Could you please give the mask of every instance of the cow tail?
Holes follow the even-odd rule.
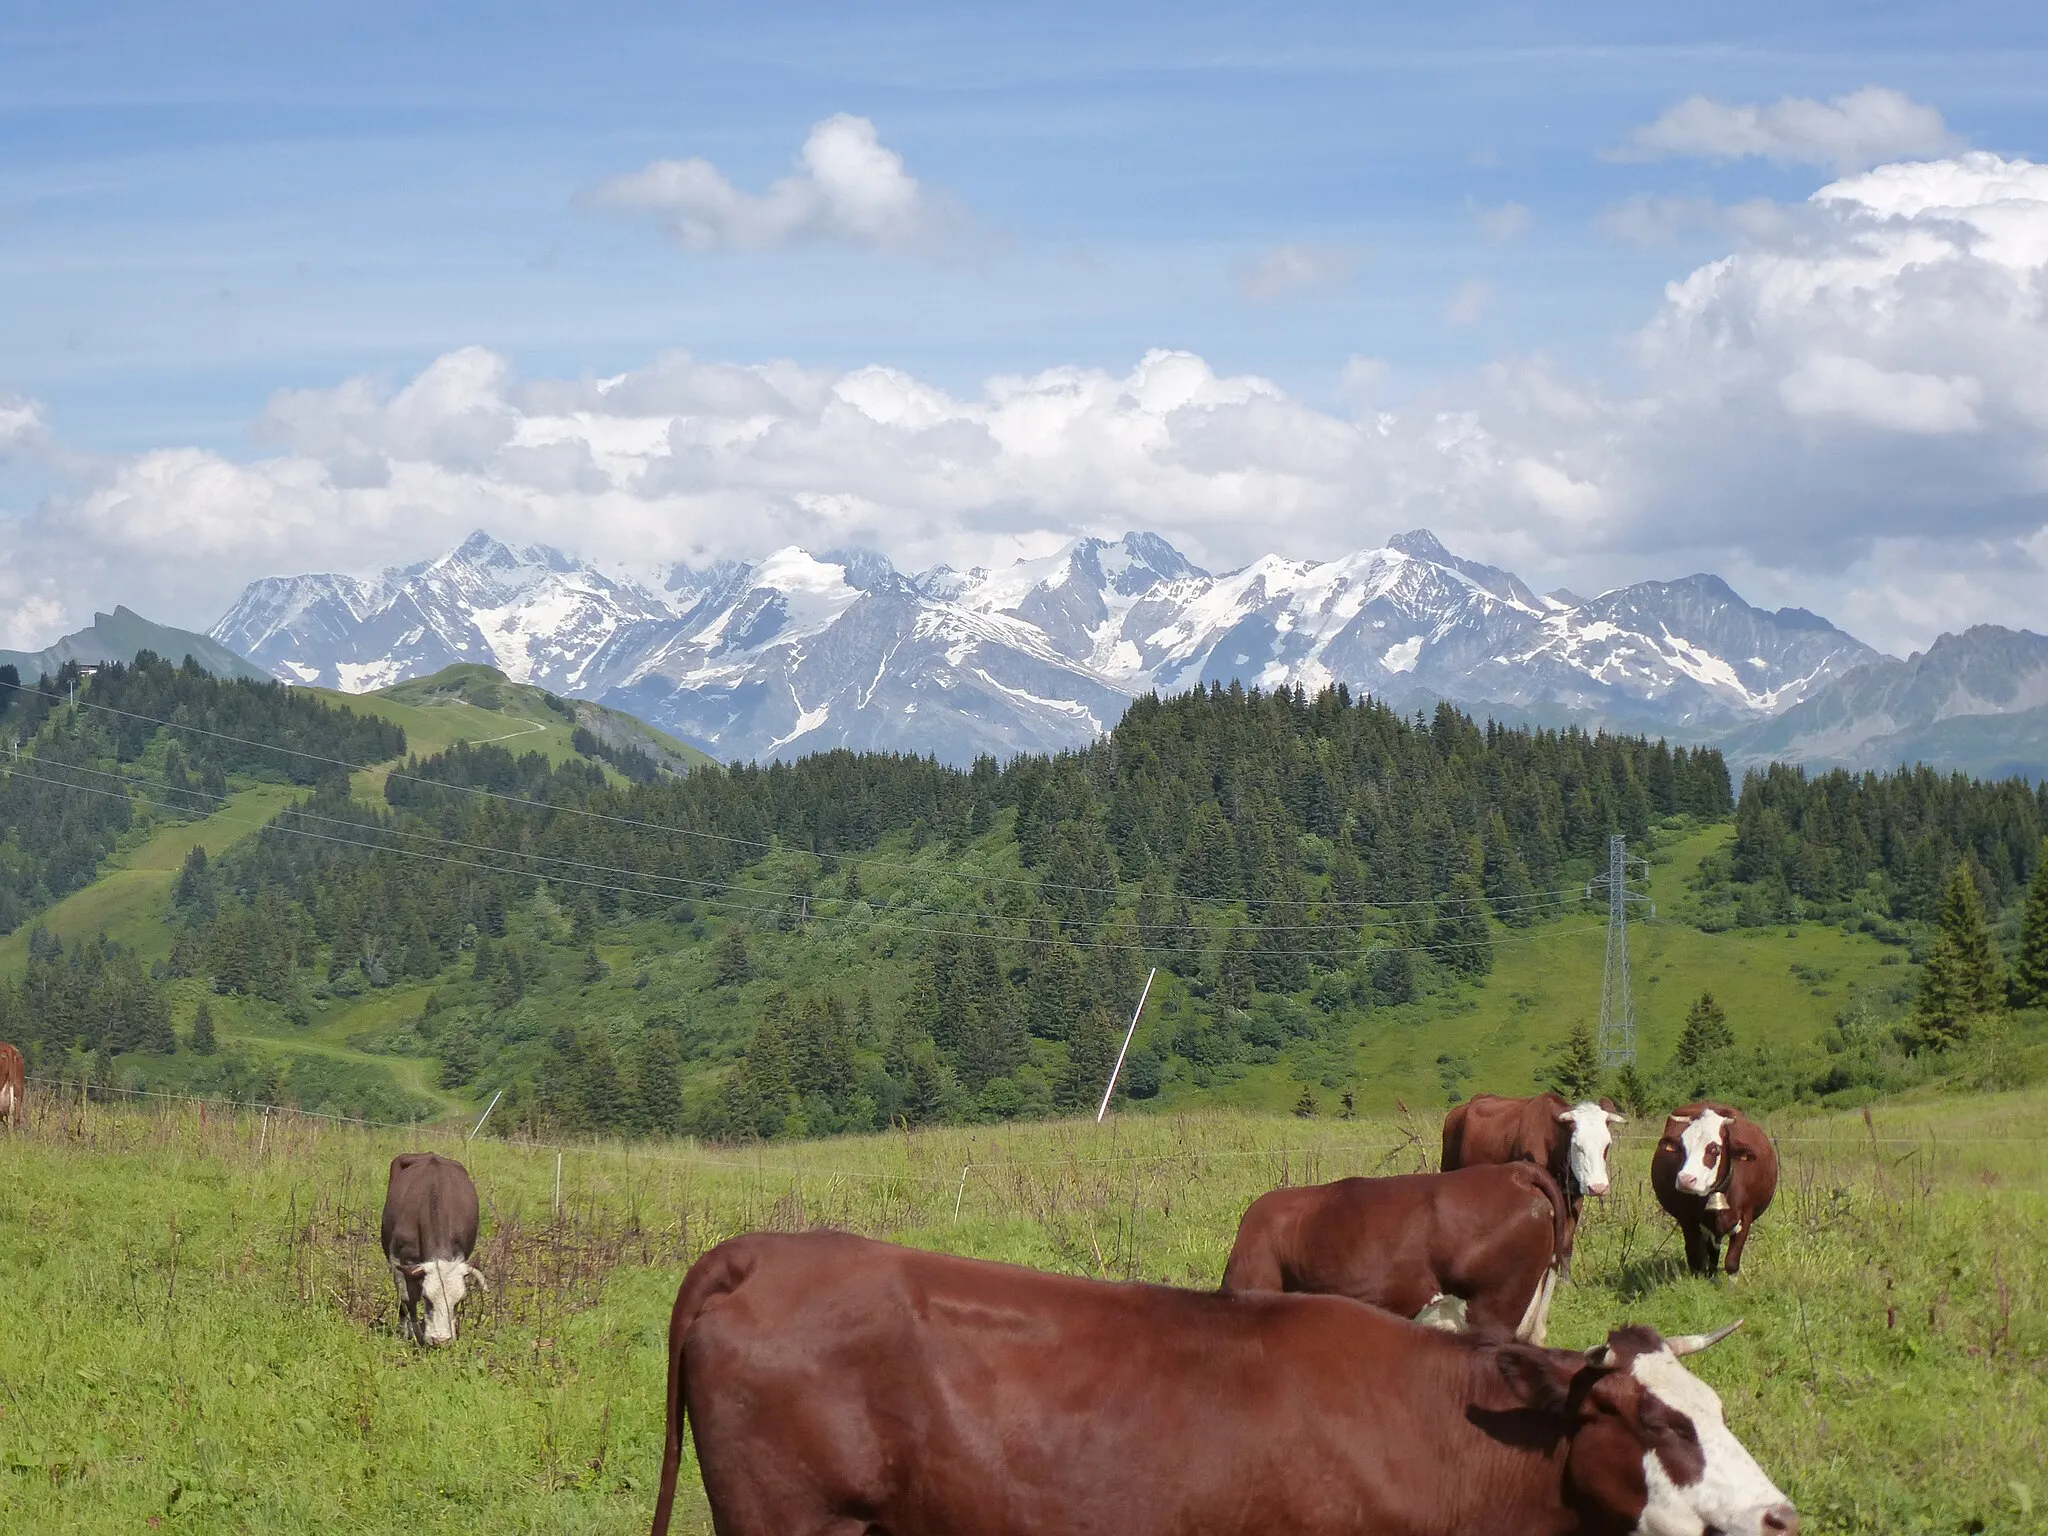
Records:
[[[1569,1267],[1574,1241],[1574,1224],[1569,1201],[1550,1172],[1533,1162],[1516,1165],[1526,1170],[1534,1189],[1549,1202],[1553,1217],[1553,1250],[1552,1267],[1562,1275]]]
[[[698,1261],[684,1277],[673,1309],[669,1331],[666,1424],[664,1451],[651,1536],[665,1536],[669,1529],[681,1459],[686,1380],[684,1353],[687,1334],[709,1304],[740,1286],[754,1268],[736,1244],[726,1242]]]

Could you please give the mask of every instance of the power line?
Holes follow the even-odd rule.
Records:
[[[453,839],[433,830],[382,825],[312,812],[303,803],[289,807],[266,823],[237,822],[258,830],[292,831],[283,818],[291,817],[378,836],[413,838],[501,858],[529,860],[590,873],[693,887],[701,891],[742,891],[776,901],[822,899],[813,892],[741,886],[736,882],[605,865],[553,855]],[[1461,904],[1499,913],[1503,906],[1521,915],[1582,905],[1584,899],[1571,890],[1535,893],[1498,904],[1484,899],[1456,898]],[[74,764],[38,764],[114,781],[145,802],[173,810],[190,810],[171,800],[150,798],[149,787],[118,773]],[[1289,924],[1233,923],[1227,928],[1262,933],[1321,933],[1329,930],[1329,924]],[[1212,924],[1145,924],[1154,933],[1209,934]],[[28,780],[90,793],[113,794],[61,779],[47,779],[17,768],[14,773]],[[408,854],[409,850],[355,838],[330,837],[323,840],[358,846],[373,852]],[[958,915],[950,909],[905,904],[888,910],[941,917]],[[490,866],[500,872],[568,883],[577,883],[555,873]],[[225,806],[232,798],[213,791],[187,788],[174,793],[208,799]],[[605,884],[596,887],[643,896],[671,894]],[[767,911],[773,908],[747,902],[747,911]],[[695,894],[691,898],[713,903],[719,898]],[[1108,927],[1107,919],[1098,919],[1089,927]],[[1007,921],[1029,921],[999,913]],[[1365,902],[1366,907],[1381,908],[1380,903]],[[922,871],[923,866],[904,866]]]
[[[376,844],[286,825],[280,821],[261,823],[238,820],[237,824],[419,861],[531,879],[547,879],[554,883],[627,896],[662,896],[661,892],[565,876],[542,875],[537,872]],[[1387,952],[1430,953],[1548,940],[1563,934],[1546,934],[1477,941],[1412,945],[1369,944],[1331,948],[1289,947],[1289,953],[1304,956],[1356,956]],[[182,808],[156,799],[138,790],[132,794],[39,777],[17,768],[10,772],[24,778],[77,792],[130,801],[137,798],[173,811]],[[1064,939],[1056,932],[1051,939],[1082,949],[1146,953],[1178,946],[1117,943],[1095,940]],[[901,926],[930,935],[963,938],[1001,938],[984,928],[966,929],[942,928],[910,922]],[[872,917],[818,915],[810,921],[847,927],[892,920],[887,909],[877,909]],[[712,896],[699,898],[711,905],[728,905],[744,913],[759,915],[777,910],[772,906]],[[1225,930],[1232,934],[1272,931],[1250,924],[1235,924]],[[1030,921],[1000,913],[991,915],[1006,922]],[[1026,933],[1019,941],[1031,942],[1035,936]],[[1564,931],[1564,933],[1596,931],[1590,928]]]
[[[776,841],[747,838],[594,811],[581,807],[562,805],[387,769],[385,777],[529,808],[537,807],[601,822],[770,852],[778,851]],[[153,725],[357,771],[372,771],[376,765],[359,763],[148,716],[93,702],[73,700],[73,708],[89,709]],[[962,876],[988,884],[1096,895],[1120,895],[1120,888],[1090,886],[981,872],[966,874]],[[922,869],[917,863],[874,855],[832,854],[839,862],[877,868]],[[1428,897],[1370,904],[1380,908],[1439,907],[1448,897]],[[1228,906],[1236,904],[1225,897],[1183,897],[1203,905]],[[1268,902],[1276,906],[1312,906],[1313,898]],[[14,684],[16,691],[49,697],[27,684]]]

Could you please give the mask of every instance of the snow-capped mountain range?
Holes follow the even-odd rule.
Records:
[[[759,561],[676,568],[657,586],[611,576],[549,547],[511,548],[480,532],[443,557],[367,580],[328,574],[258,580],[210,633],[282,679],[364,692],[463,661],[492,663],[517,680],[625,709],[725,759],[793,756],[837,746],[918,751],[950,761],[1078,745],[1114,724],[1131,696],[1222,681],[1315,688],[1337,681],[1404,705],[1444,697],[1506,718],[1611,722],[1701,739],[1779,715],[1879,654],[1803,609],[1754,609],[1712,575],[1638,584],[1591,598],[1536,594],[1511,573],[1456,557],[1422,530],[1326,563],[1265,557],[1235,572],[1211,576],[1155,534],[1077,540],[1053,555],[999,570],[900,572],[876,552],[781,550]]]

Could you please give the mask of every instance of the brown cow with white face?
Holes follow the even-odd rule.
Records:
[[[484,1275],[469,1263],[480,1225],[480,1207],[475,1185],[461,1164],[433,1153],[408,1153],[393,1159],[381,1227],[382,1246],[398,1289],[401,1331],[427,1347],[447,1343],[457,1336],[456,1312],[471,1280],[484,1287]]]
[[[1587,1353],[1425,1328],[1338,1296],[1211,1293],[1087,1280],[903,1248],[839,1233],[753,1234],[722,1243],[694,1265],[681,1285],[670,1325],[667,1433],[652,1532],[668,1532],[686,1417],[718,1536],[960,1536],[1497,1536],[1514,1532],[1555,1536],[1789,1536],[1799,1528],[1794,1509],[1725,1424],[1718,1397],[1680,1362],[1716,1336],[1664,1339],[1648,1328],[1621,1329]]]
[[[12,1043],[0,1042],[0,1119],[5,1119],[11,1130],[25,1107],[26,1076],[24,1059],[20,1051]]]
[[[1727,1241],[1726,1272],[1732,1278],[1739,1273],[1743,1252],[1754,1223],[1772,1202],[1779,1176],[1779,1159],[1768,1135],[1737,1108],[1710,1101],[1699,1101],[1673,1113],[1668,1119],[1651,1163],[1651,1184],[1661,1206],[1677,1221],[1685,1242],[1688,1265],[1696,1274],[1711,1275],[1718,1264],[1723,1240]]]
[[[1527,1162],[1440,1173],[1344,1179],[1325,1184],[1274,1190],[1254,1200],[1243,1219],[1221,1283],[1223,1292],[1286,1291],[1343,1295],[1434,1326],[1493,1331],[1543,1343],[1568,1219],[1565,1200],[1546,1171]]]
[[[1481,1093],[1447,1112],[1442,1129],[1442,1170],[1449,1171],[1469,1166],[1527,1161],[1546,1169],[1564,1193],[1569,1207],[1565,1251],[1568,1259],[1585,1195],[1605,1196],[1611,1186],[1607,1162],[1613,1126],[1627,1123],[1610,1099],[1573,1105],[1554,1092],[1523,1099]]]

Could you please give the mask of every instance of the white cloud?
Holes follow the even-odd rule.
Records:
[[[1937,377],[1922,373],[1884,370],[1861,358],[1821,353],[1808,358],[1779,382],[1778,393],[1786,408],[1797,416],[1840,416],[1883,430],[1919,434],[1935,434],[1976,431],[1981,424],[1976,411],[1983,392],[1977,380],[1970,377]]]
[[[1232,277],[1243,296],[1258,302],[1269,302],[1303,292],[1340,288],[1351,281],[1359,264],[1359,253],[1352,247],[1295,243],[1288,243],[1233,265]]]
[[[1344,371],[1344,411],[1322,410],[1262,377],[1221,374],[1191,352],[1153,351],[1123,370],[1063,366],[950,391],[897,370],[709,363],[678,352],[611,379],[526,378],[495,352],[459,349],[390,387],[363,379],[278,395],[260,425],[268,456],[250,463],[182,447],[81,465],[79,484],[6,527],[0,622],[19,632],[27,599],[62,591],[81,611],[122,600],[168,622],[210,623],[249,578],[305,568],[365,571],[438,552],[477,526],[636,567],[700,554],[753,556],[782,543],[878,545],[904,564],[992,565],[1059,535],[1154,527],[1218,569],[1270,552],[1332,555],[1417,523],[1546,587],[1718,570],[1755,599],[1814,607],[1888,647],[1927,641],[1921,626],[1975,617],[2048,628],[2048,165],[1976,153],[1835,180],[1803,204],[1752,211],[1738,247],[1678,277],[1628,346],[1629,374],[1599,384],[1542,358],[1511,358],[1397,401],[1382,364],[1362,358]],[[1468,319],[1482,314],[1489,289],[1460,295]]]
[[[48,424],[40,402],[17,396],[0,396],[0,459],[21,451],[41,448],[49,442]]]
[[[957,231],[957,215],[906,171],[901,155],[882,144],[875,124],[866,118],[841,113],[814,124],[799,154],[800,170],[757,194],[741,191],[706,159],[662,160],[601,183],[587,195],[596,208],[651,216],[665,225],[687,249],[698,251],[771,249],[795,244],[828,242],[887,252],[934,250]]]
[[[1443,314],[1444,323],[1456,327],[1475,325],[1485,315],[1494,297],[1494,289],[1491,283],[1482,279],[1471,279],[1462,283]]]
[[[1635,129],[1623,146],[1607,153],[1607,158],[1629,162],[1688,156],[1720,161],[1755,157],[1786,164],[1810,164],[1848,173],[1890,159],[1939,155],[1960,147],[1938,110],[1885,87],[1869,86],[1825,101],[1791,96],[1766,104],[1730,104],[1697,95],[1675,105],[1650,124]]]
[[[1484,240],[1497,244],[1504,244],[1519,238],[1534,224],[1533,215],[1527,206],[1512,200],[1493,208],[1467,201]]]

